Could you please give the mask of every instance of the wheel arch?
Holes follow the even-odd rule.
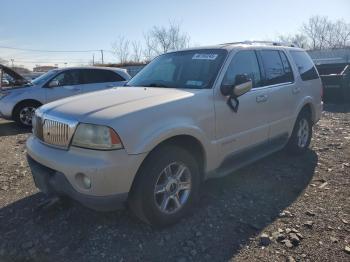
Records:
[[[12,114],[11,113],[12,117],[13,118],[14,118],[14,114],[16,110],[17,110],[19,106],[27,103],[34,103],[40,105],[38,106],[44,105],[41,102],[35,99],[25,99],[20,101],[13,107]]]
[[[305,110],[310,114],[312,123],[314,124],[316,121],[316,109],[314,104],[312,98],[306,98],[298,107],[295,118],[296,121],[296,119],[301,112]]]
[[[175,135],[171,137],[166,138],[156,145],[151,149],[143,160],[137,171],[132,183],[131,190],[133,189],[135,182],[140,174],[140,171],[153,152],[165,146],[170,145],[179,146],[184,149],[189,151],[194,156],[196,160],[199,164],[201,180],[203,180],[205,176],[204,175],[206,163],[207,156],[206,156],[204,147],[200,140],[193,136],[186,134],[182,134],[178,135]]]

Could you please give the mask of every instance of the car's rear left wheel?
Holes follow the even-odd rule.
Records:
[[[287,145],[287,150],[292,154],[300,154],[304,153],[309,146],[311,141],[312,135],[312,125],[311,116],[309,112],[305,110],[302,110],[298,116],[296,121],[290,138]]]
[[[175,146],[164,146],[155,150],[145,161],[137,175],[129,199],[129,205],[131,209],[141,220],[152,225],[159,226],[166,226],[177,222],[189,212],[193,206],[195,200],[198,195],[200,182],[199,175],[199,167],[193,156],[185,149]]]

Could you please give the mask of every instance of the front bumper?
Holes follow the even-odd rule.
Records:
[[[8,103],[5,102],[4,99],[1,99],[0,102],[0,118],[5,118],[3,119],[11,120],[12,118],[12,114],[13,106],[8,104]]]
[[[36,187],[40,189],[43,192],[48,195],[52,195],[67,196],[79,202],[85,206],[92,209],[100,211],[106,211],[110,210],[121,209],[127,199],[128,195],[127,193],[113,195],[107,196],[93,196],[80,193],[75,190],[71,185],[63,174],[54,170],[44,166],[34,160],[27,154],[27,160],[29,164],[31,170]]]
[[[103,151],[98,151],[72,147],[67,151],[51,147],[44,144],[38,139],[32,136],[27,141],[28,161],[37,187],[44,192],[49,194],[54,193],[66,195],[74,199],[91,208],[98,210],[112,210],[120,207],[119,203],[126,200],[136,173],[146,154],[128,155],[125,150]],[[79,177],[80,173],[90,178],[91,182],[91,188],[87,189],[82,186]]]

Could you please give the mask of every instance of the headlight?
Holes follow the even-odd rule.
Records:
[[[73,138],[72,145],[75,146],[85,148],[101,150],[111,150],[124,148],[123,147],[122,143],[118,135],[112,128],[105,126],[101,126],[97,125],[80,123],[78,126]]]

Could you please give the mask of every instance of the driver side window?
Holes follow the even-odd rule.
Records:
[[[226,72],[223,80],[222,85],[235,85],[235,79],[237,75],[246,74],[252,80],[253,84],[253,88],[261,86],[261,76],[259,66],[256,55],[254,51],[240,51],[236,54],[235,54]]]
[[[63,86],[76,85],[80,84],[79,81],[79,74],[78,70],[73,70],[75,71],[65,71],[61,73],[52,79],[51,82],[56,81],[58,81],[59,85],[57,86]]]

